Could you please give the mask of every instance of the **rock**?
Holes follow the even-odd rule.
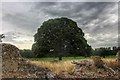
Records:
[[[2,73],[2,78],[39,78],[43,79],[44,77],[44,80],[48,80],[48,77],[51,80],[53,79],[51,78],[56,78],[53,80],[57,80],[59,78],[91,78],[112,77],[117,78],[117,76],[120,76],[119,72],[120,70],[120,69],[116,70],[118,71],[118,75],[112,68],[110,68],[106,65],[104,63],[100,57],[96,57],[92,59],[94,60],[86,60],[74,61],[70,62],[75,65],[75,72],[72,74],[68,74],[66,73],[68,72],[64,71],[59,75],[53,74],[49,69],[38,66],[34,64],[30,63],[30,60],[26,59],[22,57],[21,57],[19,49],[15,46],[10,44],[5,43],[1,43],[0,46],[2,46],[2,71],[3,75]],[[52,63],[57,63],[57,61],[52,61]]]
[[[73,61],[70,63],[75,64],[75,67],[77,71],[81,71],[82,73],[82,67],[87,68],[89,68],[93,66],[93,62],[90,60],[83,60],[79,61]]]
[[[44,79],[49,78],[55,78],[55,76],[51,71],[46,68],[43,68],[39,66],[39,68],[37,65],[31,64],[29,60],[27,59],[23,59],[25,58],[21,57],[19,49],[15,46],[10,44],[5,43],[1,43],[0,46],[2,46],[2,78],[46,78]]]
[[[120,50],[118,51],[116,57],[117,55],[117,63],[120,67]]]
[[[118,51],[116,57],[117,55],[117,59],[118,69],[118,76],[120,79],[120,50]]]
[[[19,49],[16,47],[12,45],[8,44],[2,43],[2,59],[3,63],[2,61],[2,67],[3,71],[9,71],[18,70],[18,62],[20,62],[19,58],[21,58],[20,54],[19,53]]]
[[[113,80],[115,78],[117,78],[116,80],[118,80],[117,73],[116,75],[117,72],[116,72],[111,68],[104,64],[104,63],[100,57],[96,57],[92,60],[87,60],[73,61],[70,63],[75,64],[75,71],[73,75],[71,75],[77,78],[104,78],[102,77],[106,78],[110,77],[111,78],[112,76]]]

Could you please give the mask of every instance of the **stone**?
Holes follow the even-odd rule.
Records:
[[[120,50],[118,51],[116,57],[117,55],[117,64],[120,65]]]
[[[87,61],[87,59],[78,61],[72,61],[71,63],[75,65],[75,72],[72,74],[67,74],[66,71],[64,71],[60,74],[59,75],[57,74],[52,73],[49,69],[41,67],[31,63],[32,62],[28,59],[24,59],[26,58],[21,57],[19,49],[15,46],[7,43],[0,43],[0,46],[2,46],[2,78],[41,78],[43,80],[44,77],[44,80],[50,80],[48,79],[52,80],[54,77],[54,80],[58,80],[58,78],[91,78],[112,77],[117,78],[117,75],[120,76],[120,73],[116,74],[116,70],[115,72],[112,68],[110,68],[106,65],[105,65],[103,61],[100,57],[96,57],[92,60],[88,59]],[[99,64],[100,67],[101,65],[105,68],[99,68],[97,64]],[[55,63],[58,61],[54,61],[51,63]]]
[[[120,50],[118,51],[116,57],[117,55],[117,59],[118,69],[118,76],[120,79]]]
[[[22,57],[21,57],[19,49],[15,46],[7,43],[0,43],[0,46],[2,46],[2,78],[46,78],[44,79],[49,78],[55,78],[55,76],[49,69],[38,66],[34,64],[30,63],[30,60],[26,59]]]
[[[79,61],[73,61],[70,63],[75,64],[76,69],[78,69],[83,66],[85,67],[89,67],[93,65],[93,62],[90,60],[83,60]]]
[[[118,80],[118,75],[117,77],[117,72],[115,71],[111,68],[106,65],[100,57],[96,57],[92,60],[88,60],[86,59],[87,60],[74,61],[70,62],[75,65],[75,71],[73,75],[74,77],[81,78],[103,78],[101,77],[107,78],[108,77],[117,78],[116,80]],[[99,64],[101,65],[96,65]]]

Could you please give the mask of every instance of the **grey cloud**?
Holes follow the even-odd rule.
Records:
[[[27,16],[26,15],[18,14],[12,15],[14,14],[6,14],[8,13],[4,14],[2,20],[5,21],[6,21],[20,28],[24,29],[28,31],[32,31],[30,32],[37,30],[33,27],[39,27],[37,25],[39,24],[38,20],[39,21],[38,19],[34,19]]]
[[[99,3],[101,2],[88,2],[84,3],[78,2],[59,2],[61,3],[57,3],[53,5],[46,5],[42,3],[36,4],[35,8],[33,8],[38,10],[38,11],[42,8],[40,7],[46,6],[41,10],[46,14],[47,14],[51,16],[66,16],[74,18],[74,17],[77,18],[75,17],[80,17],[84,18],[84,21],[86,21],[86,18],[89,19],[89,21],[86,22],[89,22],[90,20],[91,19],[96,19],[106,7],[106,6],[111,5],[114,3],[109,3],[103,2]],[[87,15],[89,16],[85,15],[90,13],[89,12],[91,12],[92,9],[94,9],[97,11],[91,15]],[[84,14],[82,14],[83,10],[84,11],[88,13]],[[50,3],[45,3],[48,4],[52,4],[52,2],[48,2]]]
[[[21,43],[21,42],[17,42],[13,39],[17,39],[15,38],[20,37],[14,33],[16,32],[8,32],[3,34],[5,34],[5,37],[4,41],[7,42],[12,42],[17,43]],[[24,42],[22,42],[22,43],[23,43]]]
[[[61,16],[67,17],[71,19],[72,19],[77,22],[78,26],[83,30],[85,34],[89,34],[90,37],[93,37],[93,39],[91,38],[90,40],[88,37],[88,42],[93,46],[95,47],[100,46],[109,46],[116,45],[115,41],[117,41],[117,38],[115,38],[111,39],[112,36],[117,35],[117,22],[111,23],[111,20],[113,20],[109,18],[111,18],[113,14],[117,15],[117,9],[116,7],[117,3],[113,2],[36,2],[38,3],[34,2],[36,3],[30,3],[31,7],[30,6],[30,10],[27,11],[29,12],[23,13],[17,13],[11,14],[4,11],[3,17],[3,21],[9,22],[11,24],[15,25],[17,29],[17,27],[18,27],[24,30],[29,33],[31,33],[26,36],[33,36],[37,29],[44,21],[50,19],[48,18],[63,17]],[[100,36],[100,34],[109,34],[112,35],[106,38],[104,35],[102,36]],[[110,34],[111,32],[115,32],[114,33]],[[109,40],[109,42],[106,41]],[[95,25],[90,25],[93,24]],[[29,6],[29,3],[28,4]],[[27,9],[27,6],[26,7]]]
[[[33,40],[20,40],[18,41],[14,39],[16,39],[23,38],[30,35],[31,34],[21,33],[23,32],[18,32],[10,31],[12,32],[3,33],[5,34],[5,37],[4,41],[7,42],[13,42],[19,44],[23,44],[31,42]]]
[[[101,35],[100,33],[99,35],[93,36],[90,39],[88,39],[88,43],[91,44],[93,48],[94,47],[95,48],[95,47],[101,47],[102,46],[102,47],[108,47],[108,46],[111,46],[112,47],[112,46],[119,46],[117,45],[118,44],[118,37],[116,35],[111,35],[111,34],[109,34],[110,36],[109,37],[105,37],[104,35],[106,34]],[[103,36],[104,36],[104,37]]]

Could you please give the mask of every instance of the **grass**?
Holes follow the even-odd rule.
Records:
[[[88,59],[92,59],[93,57],[94,56],[88,57],[78,56],[80,57],[63,57],[62,60],[63,61],[75,60]],[[52,58],[31,58],[32,61],[49,61],[58,60],[58,58],[50,57]],[[106,56],[105,59],[109,59],[107,60],[111,59],[115,59],[117,57],[115,56]]]
[[[31,63],[35,64],[42,67],[50,69],[50,70],[56,74],[60,74],[64,72],[66,72],[66,74],[73,74],[75,70],[75,66],[70,62],[72,61],[62,61],[55,63],[54,63],[47,61],[31,61]]]
[[[81,57],[75,57],[77,58],[71,57],[63,57],[63,60],[61,61],[56,62],[52,62],[50,61],[57,60],[59,59],[57,58],[32,58],[31,64],[32,63],[39,66],[50,69],[50,70],[56,74],[58,74],[58,75],[63,73],[68,74],[70,75],[74,73],[75,69],[75,65],[71,63],[72,60],[76,60],[87,59],[92,59],[93,57],[94,56],[90,57],[85,57],[87,58],[83,57],[79,56]],[[112,65],[115,60],[116,57],[114,56],[109,56],[105,58],[102,58],[104,62],[105,61],[110,67],[113,67],[117,65]]]
[[[81,56],[77,57],[64,57],[63,56],[62,61],[55,62],[51,62],[51,61],[58,60],[58,58],[31,58],[32,61],[30,62],[39,66],[43,66],[42,67],[50,69],[50,70],[56,74],[61,74],[62,73],[69,74],[70,75],[74,73],[75,69],[75,65],[74,65],[70,62],[73,60],[89,59],[92,57],[85,57],[87,58]]]
[[[62,61],[75,60],[87,59],[91,59],[91,57],[86,57],[86,58],[81,56],[79,57],[62,57]],[[49,61],[58,60],[58,58],[31,58],[32,61]]]
[[[115,59],[117,57],[114,55],[110,56],[107,56],[104,58],[109,59]]]

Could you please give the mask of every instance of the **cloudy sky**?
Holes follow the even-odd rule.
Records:
[[[116,2],[3,2],[2,5],[2,32],[0,30],[0,33],[5,33],[6,38],[2,41],[11,43],[15,45],[21,49],[31,49],[31,47],[34,41],[34,37],[33,36],[36,32],[38,28],[43,22],[49,19],[59,17],[67,17],[77,22],[78,27],[80,27],[83,31],[85,33],[85,37],[90,45],[94,48],[103,47],[113,46],[117,46],[118,44],[118,3]]]

